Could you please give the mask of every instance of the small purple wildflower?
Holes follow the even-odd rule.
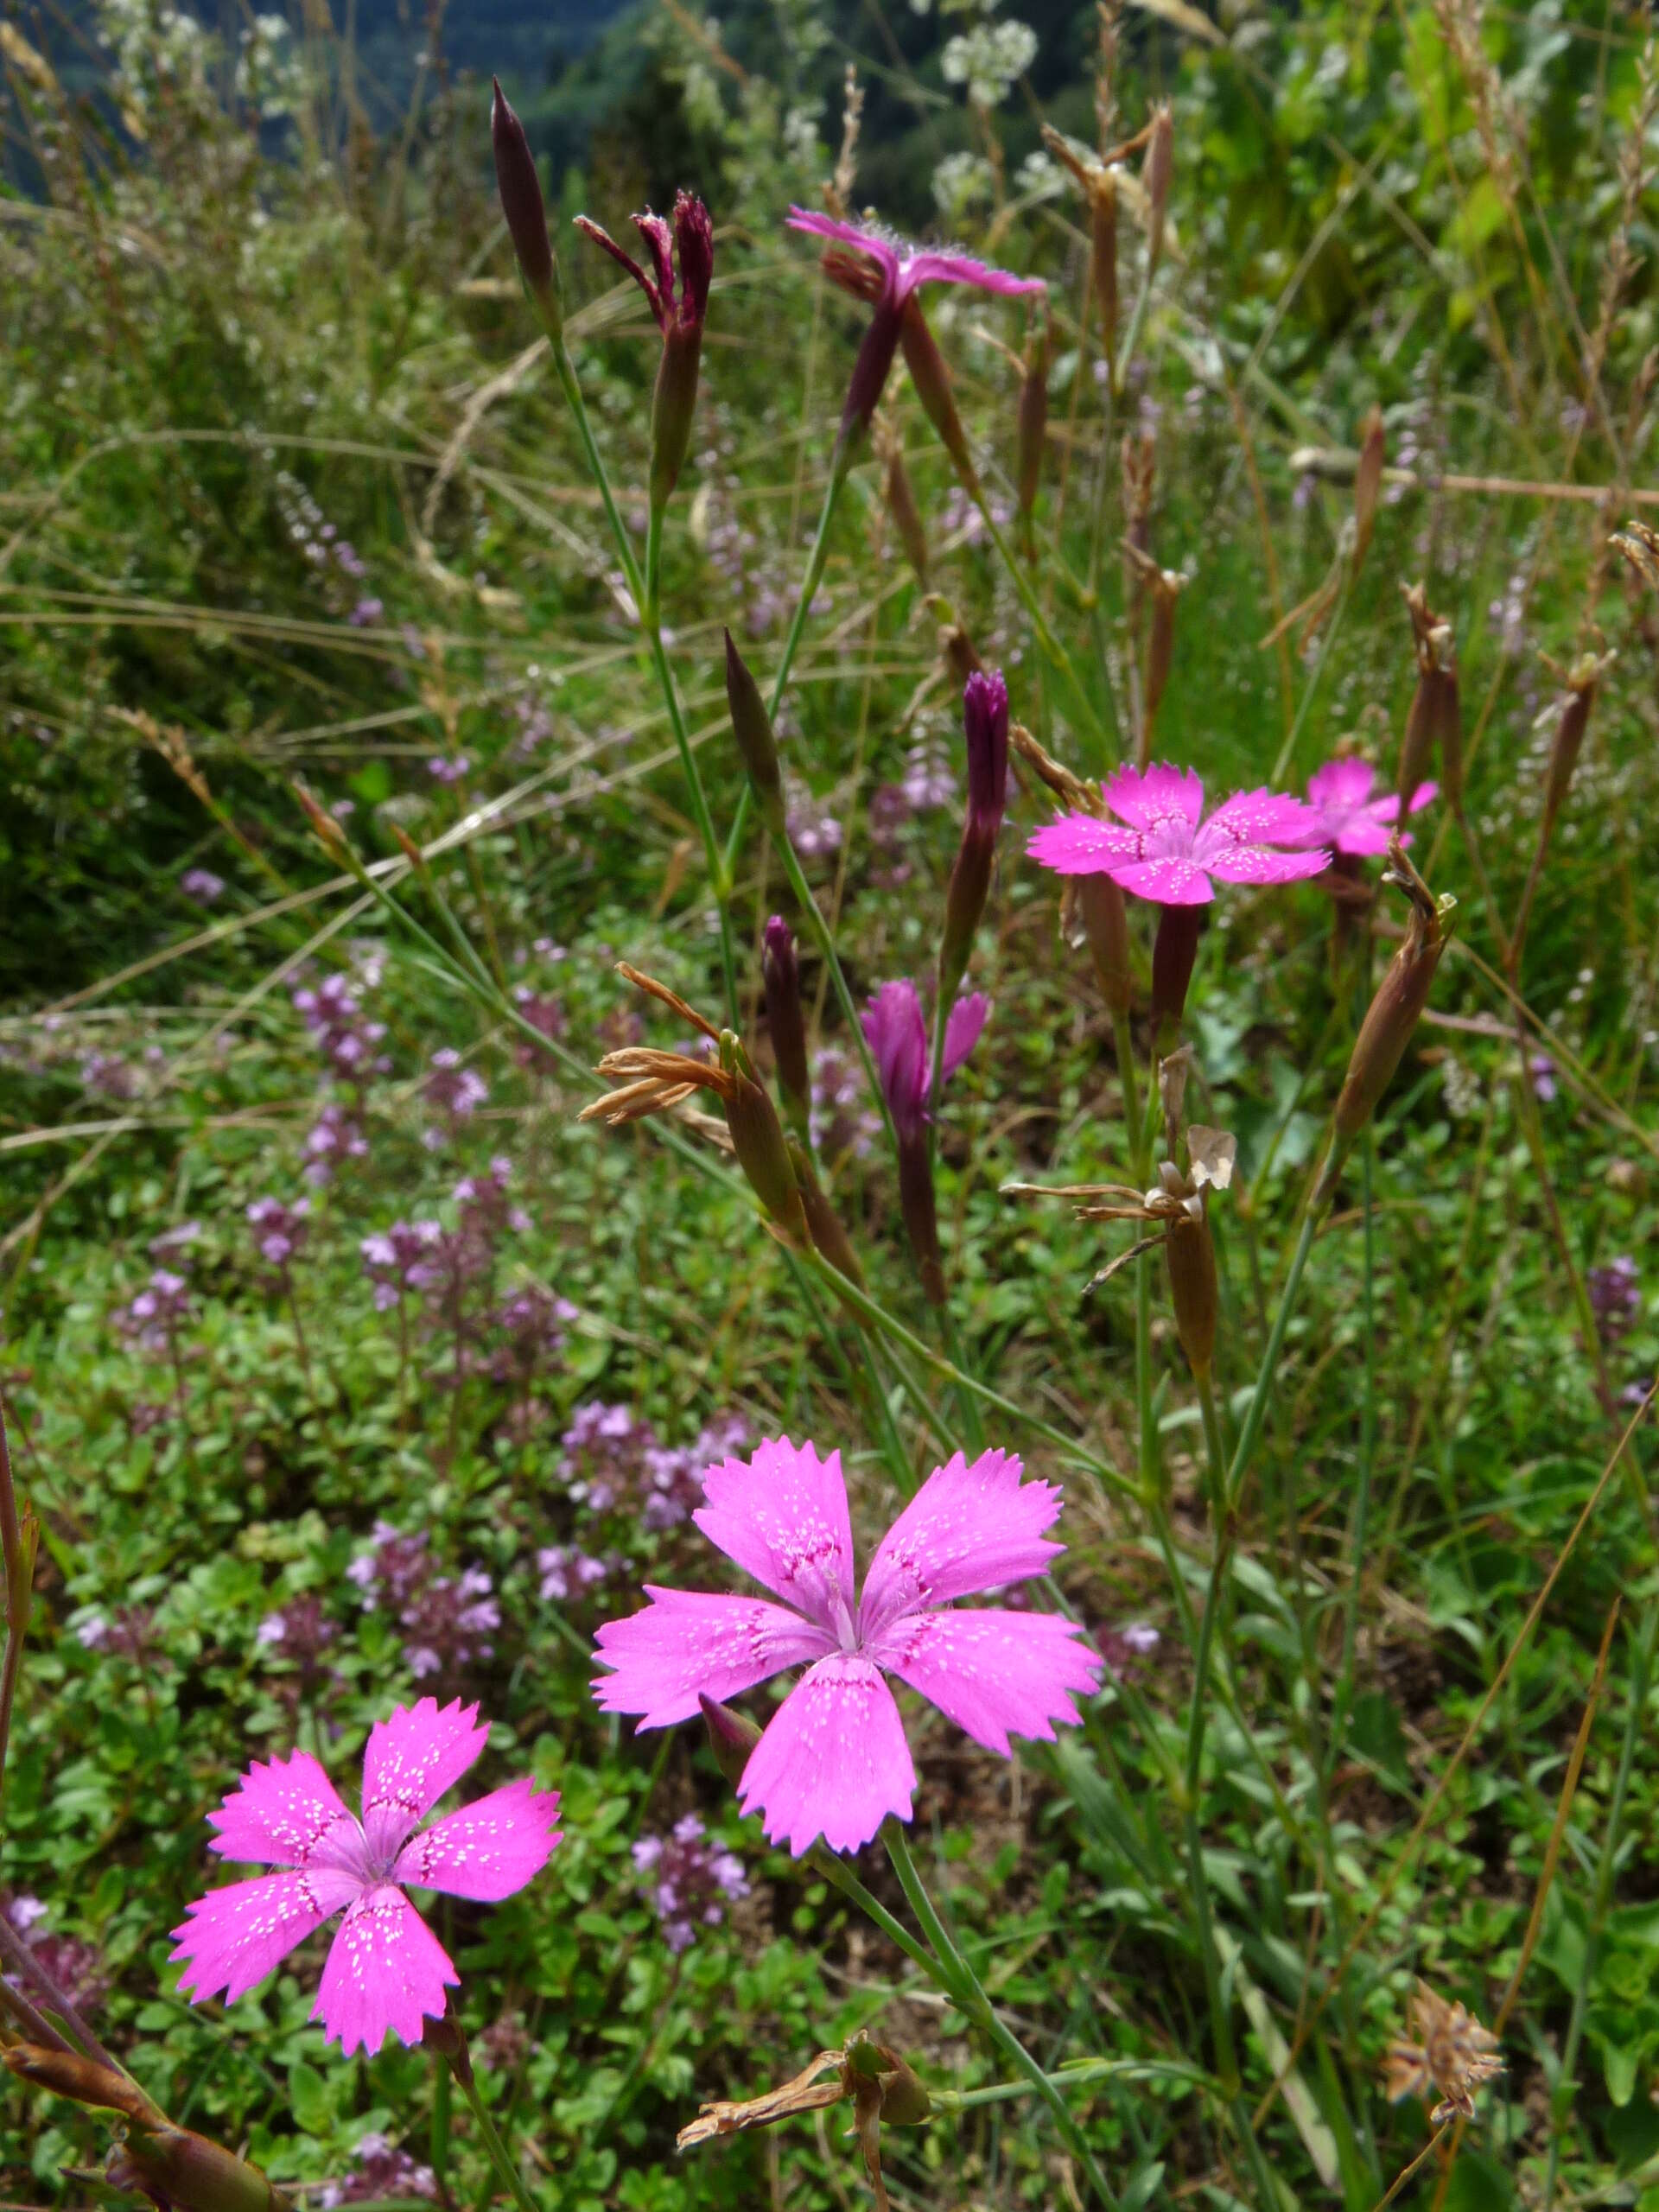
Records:
[[[1554,1103],[1558,1096],[1555,1064],[1548,1055],[1539,1053],[1530,1056],[1529,1065],[1534,1092],[1540,1103],[1547,1104]]]
[[[834,1046],[819,1052],[812,1075],[810,1132],[815,1151],[830,1166],[849,1156],[861,1159],[869,1156],[881,1128],[880,1117],[871,1103],[860,1065],[855,1058]]]
[[[432,1575],[426,1531],[401,1534],[392,1524],[380,1520],[373,1527],[372,1548],[348,1565],[346,1576],[361,1591],[364,1611],[393,1614],[404,1631],[404,1660],[417,1680],[440,1677],[447,1681],[493,1654],[493,1633],[500,1627],[500,1616],[490,1574],[476,1563],[455,1577]]]
[[[185,871],[180,877],[179,888],[185,896],[203,906],[211,906],[219,899],[226,888],[225,880],[207,868],[197,867]]]
[[[582,1597],[626,1571],[626,1563],[615,1553],[602,1557],[587,1554],[575,1545],[545,1547],[537,1550],[536,1564],[540,1576],[539,1594],[545,1600],[567,1601]]]
[[[810,791],[801,791],[792,796],[786,812],[786,829],[798,857],[804,860],[823,858],[839,851],[844,837],[842,823],[830,811],[827,804],[817,800]]]
[[[1092,1641],[1104,1661],[1109,1674],[1117,1679],[1131,1679],[1141,1671],[1141,1662],[1160,1645],[1160,1631],[1146,1624],[1132,1623],[1122,1627],[1103,1627],[1096,1630]]]
[[[301,1014],[314,1041],[336,1075],[359,1085],[372,1074],[389,1072],[391,1065],[390,1056],[378,1049],[386,1033],[385,1024],[365,1019],[354,988],[345,976],[334,972],[313,987],[302,986],[290,994],[293,1005]]]
[[[433,1054],[430,1069],[422,1085],[422,1096],[427,1104],[447,1122],[452,1137],[457,1124],[471,1117],[489,1097],[488,1085],[476,1070],[462,1065],[460,1053],[453,1047],[442,1047]],[[442,1141],[440,1132],[429,1130],[426,1140],[429,1147]]]
[[[1626,1334],[1640,1314],[1642,1304],[1637,1265],[1632,1257],[1625,1254],[1588,1271],[1586,1280],[1591,1306],[1605,1336],[1612,1340]]]
[[[376,2132],[363,2135],[352,2152],[354,2165],[343,2180],[327,2182],[318,2190],[316,2201],[324,2212],[335,2212],[336,2207],[354,2202],[412,2196],[436,2200],[437,2188],[433,2169],[418,2163],[403,2145],[394,2145],[385,2134]]]
[[[359,1248],[364,1266],[375,1285],[373,1302],[378,1312],[390,1311],[405,1295],[427,1290],[437,1279],[432,1254],[445,1233],[436,1219],[394,1222],[386,1230],[372,1232],[360,1240]]]
[[[333,1180],[340,1162],[346,1159],[367,1157],[368,1145],[360,1126],[341,1102],[326,1102],[305,1139],[302,1148],[305,1160],[302,1179],[314,1188],[324,1187]]]
[[[304,1242],[311,1204],[303,1197],[289,1204],[267,1195],[248,1204],[245,1217],[254,1230],[257,1245],[263,1258],[272,1266],[284,1270]]]
[[[471,765],[469,756],[462,752],[453,758],[439,755],[431,756],[426,763],[428,773],[434,781],[447,785],[457,784],[468,774]]]
[[[35,1896],[0,1891],[0,1912],[50,1980],[79,2011],[99,2006],[109,1992],[110,1978],[100,1955],[91,1944],[49,1929],[50,1908]],[[0,1975],[9,1987],[39,1997],[19,1973]]]
[[[180,1329],[193,1317],[194,1308],[186,1279],[167,1268],[155,1269],[147,1286],[115,1317],[117,1326],[149,1352],[168,1353],[175,1344]]]
[[[682,1953],[694,1943],[698,1928],[720,1926],[725,1916],[725,1903],[747,1896],[751,1888],[740,1859],[708,1840],[701,1817],[690,1813],[676,1823],[670,1837],[642,1836],[631,1847],[635,1871],[647,1879],[652,1902],[662,1923],[664,1939],[671,1953]]]
[[[359,599],[349,612],[347,620],[351,626],[367,627],[378,623],[384,613],[384,604],[378,597],[365,594]]]
[[[138,1072],[118,1055],[95,1051],[83,1057],[79,1069],[80,1079],[86,1090],[118,1101],[130,1101],[137,1096],[142,1086]]]

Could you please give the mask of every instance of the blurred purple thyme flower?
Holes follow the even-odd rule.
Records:
[[[211,906],[219,899],[226,888],[225,880],[205,868],[196,867],[185,871],[179,879],[179,888],[185,896],[200,905]]]
[[[378,1311],[388,1312],[409,1294],[423,1292],[438,1280],[433,1255],[444,1234],[442,1224],[435,1219],[394,1222],[386,1230],[373,1232],[360,1240],[359,1248],[365,1271],[374,1283],[373,1304]]]
[[[385,2135],[377,2132],[363,2135],[352,2152],[354,2165],[343,2180],[327,2182],[317,2191],[316,2202],[324,2212],[334,2212],[338,2206],[360,2202],[413,2196],[436,2200],[437,2186],[432,2168],[418,2163],[404,2147],[392,2145]]]
[[[80,1080],[86,1090],[118,1101],[130,1101],[137,1096],[142,1086],[138,1071],[116,1054],[95,1051],[83,1057],[79,1068]]]
[[[1637,1265],[1633,1258],[1626,1254],[1588,1270],[1586,1281],[1591,1306],[1605,1337],[1615,1339],[1626,1334],[1640,1314],[1642,1304]]]
[[[442,755],[432,756],[426,763],[428,773],[434,781],[448,786],[462,781],[470,771],[471,764],[469,756],[462,752],[452,758]]]
[[[493,1653],[491,1637],[501,1624],[491,1575],[477,1564],[464,1570],[459,1577],[433,1576],[426,1531],[403,1534],[389,1522],[378,1520],[373,1527],[372,1549],[353,1560],[346,1576],[362,1592],[364,1611],[393,1614],[405,1633],[404,1659],[416,1680],[441,1677],[447,1681]]]
[[[1109,1674],[1117,1679],[1133,1678],[1141,1669],[1141,1664],[1158,1647],[1161,1640],[1158,1630],[1147,1624],[1131,1623],[1122,1628],[1105,1626],[1096,1630],[1092,1641],[1104,1660]]]
[[[192,1319],[194,1312],[186,1279],[167,1268],[155,1269],[147,1286],[115,1317],[117,1326],[148,1351],[159,1353],[173,1351],[180,1329]]]
[[[533,1281],[512,1293],[498,1307],[493,1320],[506,1340],[492,1363],[493,1378],[500,1382],[520,1380],[527,1383],[564,1345],[566,1327],[578,1318],[578,1309],[569,1300]]]
[[[365,1019],[353,986],[344,975],[334,972],[314,987],[303,985],[291,993],[291,1002],[302,1017],[313,1040],[336,1075],[359,1086],[372,1074],[390,1071],[391,1058],[378,1049],[386,1033],[385,1024]]]
[[[818,800],[810,791],[799,790],[791,797],[786,813],[786,825],[789,836],[798,857],[804,860],[823,858],[839,851],[843,840],[842,824],[829,810],[828,804]]]
[[[302,1179],[314,1188],[323,1187],[333,1180],[338,1163],[346,1159],[367,1157],[368,1145],[359,1123],[342,1103],[332,1100],[322,1106],[318,1118],[306,1135],[302,1149],[305,1159]]]
[[[165,1262],[175,1257],[181,1257],[200,1240],[201,1231],[200,1222],[192,1219],[181,1223],[150,1239],[147,1248],[150,1256],[158,1262]]]
[[[1545,1104],[1553,1103],[1558,1096],[1555,1064],[1548,1055],[1539,1053],[1529,1057],[1529,1069],[1535,1094],[1539,1102]]]
[[[626,1571],[626,1562],[614,1552],[603,1557],[588,1554],[575,1545],[544,1547],[537,1552],[536,1561],[540,1578],[539,1594],[543,1599],[565,1601],[582,1597]]]
[[[644,1453],[661,1447],[654,1429],[626,1406],[594,1401],[575,1408],[563,1439],[562,1476],[570,1497],[594,1514],[608,1512],[637,1497]]]
[[[309,1201],[303,1197],[289,1204],[269,1195],[249,1203],[245,1217],[254,1230],[256,1243],[262,1257],[272,1266],[284,1271],[304,1242],[310,1208]]]
[[[550,995],[536,993],[528,984],[516,986],[512,995],[522,1020],[551,1042],[563,1035],[567,1020],[561,1002]],[[552,1072],[557,1065],[555,1056],[521,1036],[515,1046],[515,1057],[521,1068],[544,1074]]]
[[[99,1954],[91,1944],[50,1929],[51,1908],[35,1896],[0,1891],[0,1914],[24,1944],[31,1956],[68,2002],[80,2011],[99,2006],[108,1993],[111,1980]],[[8,1986],[38,2000],[39,1992],[19,1973],[0,1975]]]
[[[861,1065],[852,1055],[831,1046],[820,1051],[815,1063],[812,1084],[811,1137],[815,1151],[830,1166],[847,1157],[865,1158],[870,1154],[882,1124],[870,1100]]]
[[[489,1097],[488,1085],[476,1070],[462,1065],[460,1053],[454,1047],[442,1047],[433,1053],[429,1071],[422,1084],[422,1096],[429,1107],[446,1122],[452,1139],[459,1123],[470,1118]],[[432,1148],[444,1141],[442,1132],[429,1128],[423,1141]]]
[[[638,1838],[630,1849],[635,1870],[645,1878],[669,1949],[677,1954],[691,1947],[699,1926],[718,1927],[725,1918],[725,1903],[748,1896],[750,1886],[740,1859],[707,1840],[703,1821],[690,1813],[677,1822],[669,1838],[649,1835]]]
[[[149,1665],[161,1653],[153,1608],[140,1604],[113,1609],[112,1612],[92,1611],[73,1629],[75,1637],[84,1649],[124,1657],[137,1665]]]
[[[354,603],[346,618],[350,626],[365,627],[371,626],[379,622],[384,613],[384,605],[380,598],[372,595],[363,595]]]

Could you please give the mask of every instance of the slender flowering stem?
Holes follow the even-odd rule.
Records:
[[[562,338],[551,342],[556,370],[591,474],[597,487],[664,699],[703,846],[718,919],[723,978],[730,1019],[737,1025],[738,1001],[729,916],[728,879],[662,639],[658,599],[661,515],[653,505],[649,517],[646,573],[642,575],[610,486],[608,474],[592,431],[573,360]]]
[[[1225,1511],[1226,1471],[1225,1448],[1219,1420],[1211,1372],[1207,1370],[1195,1376],[1205,1442],[1211,1507],[1215,1527],[1219,1530]]]
[[[838,1297],[906,1350],[960,1389],[972,1392],[982,1402],[1015,1420],[1063,1450],[1066,1456],[1092,1471],[1103,1485],[1130,1499],[1139,1496],[1136,1484],[1085,1449],[1074,1439],[963,1370],[916,1335],[815,1249],[803,1262],[834,1289]]]
[[[459,2056],[451,2061],[452,2071],[475,2121],[491,2162],[521,2212],[539,2212],[526,2190],[521,2174],[481,2097],[469,2059]]]
[[[1326,667],[1348,604],[1351,579],[1347,565],[1334,609],[1322,635],[1317,658],[1306,683],[1293,720],[1274,762],[1268,782],[1275,788],[1280,785],[1294,756],[1298,741]]]
[[[982,2030],[1048,2107],[1064,2143],[1083,2168],[1090,2183],[1108,2212],[1116,2212],[1117,2199],[1057,2087],[1001,2018],[939,1916],[913,1862],[902,1827],[890,1817],[882,1826],[881,1837],[903,1889],[939,1965],[935,1977],[966,2017]]]
[[[805,623],[826,564],[831,522],[855,455],[849,442],[838,440],[817,530],[773,682],[768,715],[775,723]],[[724,867],[728,881],[734,878],[736,861],[752,803],[752,791],[747,781],[741,793],[725,850]]]
[[[1360,1593],[1365,1569],[1374,1472],[1376,1425],[1375,1263],[1375,1217],[1373,1199],[1374,1134],[1369,1123],[1363,1136],[1363,1278],[1362,1325],[1365,1339],[1359,1465],[1354,1513],[1351,1572],[1345,1606],[1341,1662],[1327,1753],[1327,1771],[1333,1771],[1341,1750],[1347,1718],[1353,1694]]]
[[[3,1661],[0,1662],[0,1806],[3,1806],[6,1762],[10,1726],[32,1600],[33,1573],[39,1527],[32,1514],[20,1517],[17,1510],[3,1405],[0,1405],[0,1566],[3,1568],[6,1603],[7,1634]]]
[[[785,836],[779,853],[791,887],[809,931],[823,957],[836,995],[859,1057],[895,1158],[899,1148],[898,1135],[857,1008],[836,951],[832,933],[815,899],[791,842]]]
[[[1213,2079],[1198,2068],[1167,2061],[1130,2059],[1084,2058],[1069,2063],[1043,2077],[1057,2089],[1087,2088],[1106,2080],[1145,2082],[1166,2080],[1185,2082],[1197,2088],[1215,2088]],[[1029,2077],[1020,2078],[964,2091],[931,2088],[929,2097],[935,2112],[955,2113],[1034,2094],[1036,2085]]]

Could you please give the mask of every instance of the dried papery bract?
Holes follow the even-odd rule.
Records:
[[[498,79],[493,79],[492,136],[499,192],[505,219],[526,290],[550,337],[556,343],[563,331],[562,292],[558,266],[551,245],[539,175],[523,125],[503,94]]]
[[[1343,524],[1333,560],[1324,578],[1309,595],[1288,611],[1259,643],[1262,649],[1271,647],[1291,629],[1301,624],[1296,650],[1305,653],[1319,630],[1358,575],[1371,539],[1386,455],[1385,433],[1381,410],[1373,404],[1359,427],[1360,447],[1353,461],[1353,512]]]
[[[93,2110],[118,2114],[124,2122],[124,2139],[111,2153],[107,2174],[111,2187],[148,2196],[157,2206],[176,2208],[176,2212],[288,2212],[289,2200],[256,2168],[216,2142],[172,2123],[133,2081],[72,2050],[55,2050],[24,2042],[11,2045],[0,2054],[15,2077]]]
[[[1623,531],[1611,535],[1611,543],[1638,577],[1659,593],[1659,532],[1637,518],[1626,523]]]
[[[1461,813],[1464,789],[1461,709],[1452,627],[1428,607],[1424,585],[1401,587],[1412,625],[1418,674],[1398,759],[1395,791],[1403,810],[1439,760],[1440,786],[1455,813]]]
[[[854,2126],[880,2212],[887,2212],[888,2202],[880,2163],[880,2126],[920,2126],[931,2117],[931,2101],[925,2085],[900,2056],[860,2032],[841,2050],[823,2050],[794,2078],[753,2100],[709,2101],[677,2138],[677,2147],[683,2150],[714,2139],[768,2126],[850,2100],[854,2107]]]
[[[1459,2002],[1448,2003],[1420,1980],[1411,1999],[1408,2034],[1390,2043],[1385,2064],[1384,2091],[1390,2102],[1414,2095],[1427,2101],[1432,2090],[1438,2101],[1430,2112],[1430,2124],[1438,2129],[1454,2116],[1473,2118],[1476,2094],[1482,2086],[1504,2071],[1497,2037]]]
[[[580,1121],[601,1119],[613,1128],[659,1113],[671,1112],[702,1090],[719,1099],[734,1156],[774,1228],[785,1243],[802,1251],[812,1243],[785,1136],[772,1099],[735,1033],[715,1027],[666,986],[624,963],[618,967],[626,978],[697,1028],[718,1046],[714,1061],[645,1046],[630,1046],[605,1055],[596,1071],[618,1085],[582,1109]]]
[[[1449,921],[1457,902],[1449,893],[1436,899],[1410,861],[1397,835],[1391,840],[1383,881],[1404,890],[1411,904],[1405,936],[1376,993],[1362,1024],[1337,1104],[1332,1147],[1313,1203],[1326,1203],[1333,1192],[1344,1159],[1392,1080],[1427,1001],[1433,977],[1449,938]]]
[[[1155,270],[1162,257],[1174,157],[1174,125],[1172,108],[1166,102],[1154,110],[1148,129],[1141,181],[1147,198],[1147,231],[1149,268]]]

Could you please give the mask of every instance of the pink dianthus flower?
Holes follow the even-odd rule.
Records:
[[[1311,778],[1306,790],[1311,816],[1306,842],[1332,846],[1338,855],[1370,857],[1385,852],[1401,812],[1399,796],[1391,791],[1372,798],[1376,772],[1371,764],[1355,756],[1339,756],[1330,760]],[[1438,785],[1429,780],[1418,785],[1411,793],[1405,811],[1415,815],[1438,795]],[[1402,845],[1409,845],[1413,839],[1404,833]]]
[[[598,1656],[610,1670],[593,1685],[603,1710],[640,1714],[641,1729],[668,1726],[697,1714],[702,1696],[722,1701],[798,1663],[807,1670],[773,1716],[747,1761],[739,1791],[744,1809],[761,1812],[767,1837],[800,1857],[820,1834],[836,1850],[853,1850],[871,1840],[887,1815],[909,1820],[917,1779],[888,1675],[916,1688],[982,1746],[1007,1758],[1011,1732],[1052,1741],[1054,1722],[1077,1723],[1072,1696],[1093,1691],[1103,1662],[1060,1615],[994,1609],[948,1611],[952,1600],[1044,1573],[1064,1547],[1042,1536],[1060,1512],[1060,1492],[1042,1481],[1022,1484],[1020,1459],[994,1448],[969,1465],[960,1452],[931,1474],[882,1539],[856,1601],[849,1511],[839,1456],[782,1439],[764,1440],[748,1460],[729,1458],[708,1470],[697,1526],[730,1559],[785,1603],[646,1586],[649,1607],[598,1630]]]
[[[336,1911],[346,1913],[329,1949],[312,2015],[346,2053],[378,2050],[388,2030],[408,2045],[421,2041],[423,2018],[442,2017],[457,1972],[404,1891],[410,1885],[482,1902],[498,1902],[525,1886],[544,1866],[561,1835],[553,1824],[560,1799],[520,1778],[416,1833],[420,1822],[483,1751],[489,1732],[476,1707],[426,1699],[374,1725],[365,1751],[360,1820],[346,1808],[316,1759],[304,1751],[251,1769],[209,1821],[218,1830],[211,1847],[229,1859],[272,1865],[283,1871],[212,1892],[189,1907],[171,1958],[188,1964],[178,1988],[198,2004],[219,1991],[233,2004]]]
[[[1102,797],[1117,822],[1074,812],[1034,831],[1027,844],[1028,855],[1062,875],[1108,874],[1125,890],[1165,906],[1201,905],[1215,898],[1214,881],[1277,884],[1321,873],[1331,862],[1328,850],[1306,849],[1322,831],[1312,809],[1293,798],[1261,790],[1235,794],[1203,817],[1204,785],[1196,772],[1159,763],[1143,772],[1125,765],[1103,784]]]

